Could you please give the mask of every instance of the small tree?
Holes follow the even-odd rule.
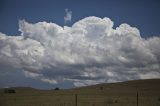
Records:
[[[57,86],[54,90],[60,90]]]

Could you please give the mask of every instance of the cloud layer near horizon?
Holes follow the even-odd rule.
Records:
[[[155,37],[146,39],[142,38],[138,29],[127,24],[122,24],[114,30],[113,27],[113,22],[108,18],[100,18],[92,16],[83,19],[77,22],[71,27],[66,26],[62,27],[54,23],[40,22],[33,24],[29,23],[22,19],[19,23],[19,31],[21,31],[21,35],[17,36],[10,36],[0,33],[0,64],[8,64],[16,68],[23,70],[26,77],[29,77],[53,84],[64,82],[72,82],[76,86],[81,86],[95,84],[105,82],[113,82],[129,80],[137,79],[156,78],[160,78],[160,37]]]

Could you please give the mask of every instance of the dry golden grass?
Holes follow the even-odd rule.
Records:
[[[4,89],[0,89],[0,106],[138,106],[160,106],[160,79],[151,79],[149,80],[140,80],[124,82],[108,84],[101,84],[85,87],[71,89],[65,90],[57,90],[59,91],[51,90],[39,90],[31,88],[14,88],[16,91],[16,93],[4,93]]]

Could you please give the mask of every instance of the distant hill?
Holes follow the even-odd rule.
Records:
[[[68,93],[68,92],[71,93],[86,93],[84,92],[90,93],[95,92],[99,93],[116,92],[132,92],[145,91],[149,92],[150,91],[160,91],[160,79],[147,79],[143,80],[135,80],[122,82],[112,83],[105,83],[94,85],[82,87],[73,88],[69,89],[61,89],[57,91],[53,88],[52,90],[42,90],[29,87],[11,87],[17,91],[17,93],[22,93],[35,92],[33,93],[40,92],[52,92],[53,94],[54,90],[56,93],[58,92],[59,94],[60,92],[65,93],[65,92]],[[2,88],[1,91],[2,93]]]
[[[106,83],[89,86],[69,89],[59,89],[61,90],[56,89],[48,90],[44,90],[36,89],[28,87],[18,87],[6,88],[9,89],[15,90],[16,93],[4,93],[5,89],[0,89],[0,106],[11,106],[12,103],[12,106],[160,106],[160,79],[148,79],[146,80],[136,80],[123,82],[113,83]]]
[[[105,90],[105,89],[108,90],[110,89],[115,90],[126,90],[124,91],[129,90],[127,91],[132,90],[136,90],[134,91],[141,90],[160,90],[160,79],[146,79],[142,80],[135,80],[122,82],[112,83],[105,83],[89,86],[86,87],[74,88],[78,90],[85,89],[99,89],[101,88]]]

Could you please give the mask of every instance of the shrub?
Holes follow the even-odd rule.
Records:
[[[100,90],[103,90],[103,87],[100,87]]]
[[[115,103],[118,103],[118,100],[116,98]]]
[[[13,89],[6,88],[5,90],[4,88],[4,93],[15,93],[17,92]]]
[[[107,102],[107,104],[113,104],[112,98],[111,100],[110,98]]]

